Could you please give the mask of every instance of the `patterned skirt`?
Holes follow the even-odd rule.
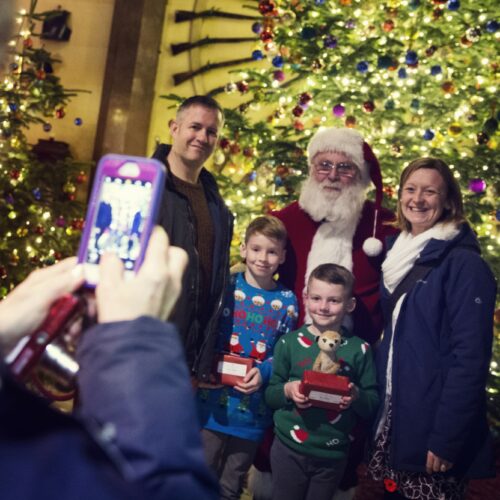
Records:
[[[465,494],[466,480],[460,480],[448,474],[438,473],[430,474],[424,473],[399,471],[392,469],[389,463],[390,432],[392,417],[392,407],[390,401],[387,416],[383,429],[375,442],[368,466],[368,470],[373,479],[384,482],[385,489],[390,492],[396,491],[407,499],[430,500],[463,500]]]

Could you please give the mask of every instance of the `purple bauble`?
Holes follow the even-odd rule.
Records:
[[[263,30],[263,25],[261,24],[262,23],[256,22],[252,24],[252,31],[257,34],[260,34]]]
[[[481,193],[485,191],[486,187],[486,183],[483,179],[479,178],[474,178],[469,180],[469,182],[468,186],[469,190],[475,193]]]
[[[273,76],[274,80],[280,81],[280,82],[285,80],[285,73],[281,70],[276,70],[275,72],[274,70]]]
[[[345,112],[345,108],[343,105],[339,104],[338,104],[333,107],[332,111],[335,117],[340,117],[344,116]]]

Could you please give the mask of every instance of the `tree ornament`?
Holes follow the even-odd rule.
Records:
[[[272,65],[278,68],[280,68],[283,66],[284,62],[283,57],[279,56],[275,56],[271,61]]]
[[[66,226],[66,222],[64,217],[62,216],[58,216],[55,222],[55,223],[57,227],[61,227],[61,228]]]
[[[41,235],[43,235],[45,231],[45,228],[43,226],[39,225],[37,225],[34,230],[36,234]]]
[[[284,81],[286,77],[285,73],[281,70],[277,70],[273,72],[273,79],[280,82]]]
[[[32,48],[33,44],[33,41],[31,37],[30,37],[23,39],[23,46],[26,48]]]
[[[42,193],[40,188],[36,188],[32,190],[32,191],[34,198],[38,201],[40,201],[42,197]]]
[[[299,95],[299,104],[303,107],[308,105],[312,99],[311,93],[305,92]]]
[[[242,94],[247,92],[249,89],[249,83],[243,80],[237,83],[237,88]]]
[[[332,111],[334,115],[335,116],[340,118],[340,117],[344,116],[345,112],[345,108],[342,104],[338,104],[333,107]]]
[[[393,99],[389,99],[385,102],[384,107],[387,110],[394,110],[395,108],[395,102]]]
[[[382,24],[382,27],[383,31],[388,33],[392,31],[394,29],[395,25],[394,21],[390,19],[387,19],[389,20],[385,20]]]
[[[251,27],[252,31],[256,34],[260,34],[262,32],[263,28],[263,24],[259,22],[254,22]]]
[[[448,131],[449,135],[454,137],[458,136],[462,132],[462,128],[460,124],[456,122],[454,122],[449,126]]]
[[[354,19],[348,19],[345,24],[345,27],[348,29],[355,29],[356,25],[356,23]]]
[[[424,139],[428,141],[432,140],[435,136],[434,132],[430,129],[426,129],[422,137]]]
[[[18,180],[20,176],[20,171],[16,169],[12,169],[9,173],[10,178],[13,180]]]
[[[413,10],[417,9],[420,5],[420,0],[409,0],[408,5],[408,7],[412,10]]]
[[[365,73],[368,71],[369,65],[367,61],[360,61],[356,66],[357,71],[358,71],[361,73]]]
[[[46,72],[44,70],[40,69],[36,71],[35,75],[38,81],[39,80],[45,80],[46,76]]]
[[[299,117],[304,113],[304,108],[298,105],[293,108],[292,112],[294,116]]]
[[[466,35],[463,35],[460,40],[460,42],[463,46],[468,47],[472,46],[472,42],[468,39]]]
[[[440,65],[435,65],[430,68],[430,74],[434,76],[438,75],[442,73],[442,69]]]
[[[351,6],[352,4],[352,0],[341,0],[339,1],[340,5],[345,6]]]
[[[8,275],[7,273],[7,269],[3,266],[0,266],[0,279],[6,279]]]
[[[84,171],[80,171],[78,175],[76,177],[76,181],[78,184],[82,184],[87,181],[87,176]]]
[[[78,231],[80,231],[83,229],[84,225],[84,219],[81,218],[77,218],[72,220],[71,225],[72,228]]]
[[[303,131],[305,128],[305,126],[303,122],[299,120],[295,120],[293,123],[293,128],[298,131]]]
[[[243,156],[250,158],[254,157],[255,152],[253,147],[245,147],[243,150]]]
[[[477,143],[481,145],[487,144],[490,138],[489,135],[484,132],[479,132],[476,137]]]
[[[411,50],[408,50],[405,56],[405,60],[406,64],[410,66],[414,66],[418,64],[418,55],[415,51]]]
[[[441,86],[442,89],[445,93],[450,94],[454,93],[456,89],[454,83],[451,81],[445,81]]]
[[[398,77],[401,79],[406,79],[407,77],[407,72],[405,68],[400,68],[398,71]]]
[[[323,5],[325,2],[325,0],[315,0],[315,4],[318,5]]]
[[[50,132],[52,128],[52,125],[49,123],[47,122],[43,124],[43,127],[42,127],[45,132]]]
[[[478,194],[483,193],[486,189],[486,183],[483,179],[479,178],[474,178],[469,180],[468,187],[471,192]]]
[[[16,235],[20,238],[24,238],[28,233],[28,229],[25,227],[21,227],[16,230]]]
[[[332,49],[336,48],[338,44],[338,42],[337,38],[333,35],[329,34],[331,35],[326,35],[323,40],[323,45],[325,48]]]
[[[363,108],[365,112],[370,113],[374,111],[375,107],[375,105],[373,101],[365,101],[363,104]]]
[[[63,192],[68,193],[73,193],[76,191],[76,187],[72,182],[68,181],[63,186]]]
[[[256,60],[262,60],[264,57],[263,52],[260,50],[254,50],[251,55],[252,59]]]
[[[410,104],[410,107],[415,110],[418,110],[420,107],[420,101],[418,99],[414,98],[414,100],[413,98]]]
[[[448,9],[452,11],[457,11],[460,7],[460,1],[458,0],[449,0],[447,6]]]
[[[260,35],[260,39],[265,43],[272,41],[274,36],[271,30],[266,29],[262,31]]]
[[[500,25],[498,21],[494,20],[487,21],[485,28],[488,33],[494,33],[499,30]]]
[[[377,61],[377,67],[380,69],[387,69],[392,66],[396,64],[394,60],[391,56],[387,55],[383,55],[379,57]]]
[[[277,175],[278,175],[283,178],[286,178],[289,174],[289,168],[285,164],[281,164],[277,166],[276,171]]]
[[[310,26],[306,26],[302,28],[301,33],[301,38],[305,40],[309,40],[315,37],[316,35],[316,30],[314,27]]]
[[[437,48],[435,45],[430,45],[425,51],[426,56],[429,57],[430,57],[436,52]]]
[[[490,118],[484,123],[483,127],[483,131],[488,134],[493,134],[497,131],[498,127],[498,121],[494,118]]]
[[[432,11],[432,16],[433,20],[437,21],[438,20],[443,16],[443,11],[441,8],[437,8]]]
[[[83,122],[82,118],[78,117],[76,119],[75,117],[74,124],[77,126],[81,126]]]
[[[17,266],[19,262],[20,258],[17,252],[13,251],[10,255],[9,262],[9,264],[13,266]]]
[[[55,112],[55,116],[59,119],[62,119],[65,115],[66,114],[64,108],[62,107],[58,108],[57,108]]]
[[[276,8],[276,4],[271,0],[260,0],[258,7],[260,13],[265,16],[270,16],[274,15],[274,12]]]
[[[236,155],[240,153],[241,149],[238,143],[232,143],[229,148],[229,151],[232,155]]]
[[[356,119],[354,116],[350,115],[348,117],[347,115],[345,122],[345,126],[349,128],[354,128],[356,124]]]

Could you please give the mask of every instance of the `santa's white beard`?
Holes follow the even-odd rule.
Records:
[[[302,186],[299,201],[301,208],[309,214],[314,221],[318,222],[323,221],[336,222],[345,225],[357,224],[366,196],[366,188],[358,183],[350,186],[341,186],[339,180],[329,185],[339,185],[342,189],[339,191],[324,190],[323,186],[327,179],[322,183],[317,182],[313,177],[309,177]]]
[[[306,288],[310,273],[319,265],[329,263],[341,265],[352,271],[353,264],[352,257],[352,241],[361,215],[364,202],[366,198],[366,190],[364,186],[357,184],[349,186],[343,186],[341,191],[327,191],[321,188],[321,184],[311,177],[303,185],[298,204],[317,222],[323,221],[316,232],[308,256],[304,292]],[[306,324],[311,321],[306,311]]]

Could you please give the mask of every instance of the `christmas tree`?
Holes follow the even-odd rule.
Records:
[[[58,61],[44,49],[40,39],[43,22],[52,19],[59,11],[36,13],[36,0],[32,0],[29,11],[23,11],[18,18],[18,32],[10,43],[10,61],[6,66],[0,85],[0,299],[35,267],[50,264],[66,256],[74,254],[83,223],[82,214],[83,204],[76,200],[76,185],[86,182],[86,175],[82,170],[84,165],[76,163],[70,158],[68,150],[56,151],[55,146],[65,146],[65,143],[48,142],[45,148],[33,148],[27,141],[25,134],[27,126],[37,125],[47,132],[50,128],[49,117],[64,118],[65,107],[74,93],[64,89],[55,73],[54,67]]]
[[[241,103],[236,109],[228,110],[225,131],[215,154],[213,167],[224,197],[236,216],[234,257],[243,231],[251,218],[297,199],[300,186],[307,173],[306,147],[311,135],[322,126],[355,127],[373,148],[382,166],[385,189],[385,205],[394,209],[400,172],[410,161],[423,156],[437,156],[449,164],[462,188],[467,217],[478,235],[485,258],[498,277],[500,269],[500,208],[498,202],[500,183],[496,162],[500,113],[497,105],[499,24],[495,17],[498,12],[495,0],[393,0],[381,1],[339,0],[262,0],[247,7],[262,18],[248,26],[260,39],[250,53],[256,64],[250,69],[233,71],[231,80],[224,86],[213,90],[210,94],[241,94]],[[497,329],[489,390],[492,422],[500,424],[500,335]]]

